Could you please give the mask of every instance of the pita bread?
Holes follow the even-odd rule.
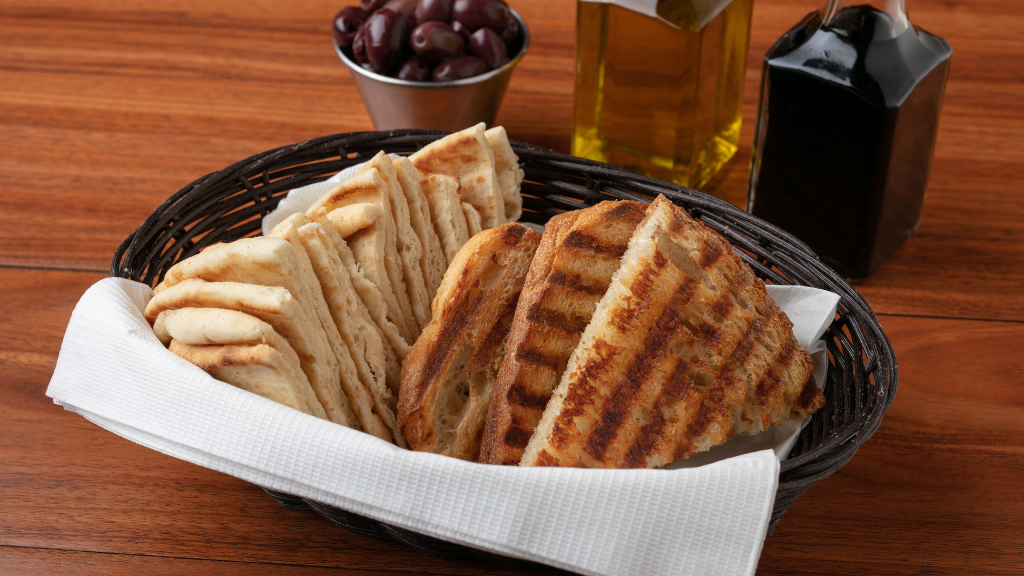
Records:
[[[459,250],[469,239],[468,228],[465,216],[458,193],[458,180],[448,176],[436,174],[431,174],[421,180],[421,186],[428,201],[433,225],[443,249],[448,266],[450,266]]]
[[[361,383],[370,393],[373,399],[373,412],[390,431],[397,445],[406,447],[404,440],[398,431],[395,413],[397,409],[397,399],[391,392],[386,383],[385,356],[380,333],[359,312],[358,307],[361,303],[348,277],[348,273],[321,226],[314,223],[308,223],[299,228],[301,240],[312,262],[331,315],[350,353]]]
[[[226,282],[283,287],[299,302],[308,322],[313,357],[318,366],[316,372],[322,377],[316,381],[310,375],[310,381],[319,400],[331,421],[354,427],[359,425],[352,408],[342,390],[337,356],[333,351],[308,282],[309,271],[302,273],[300,256],[307,259],[304,250],[298,250],[287,241],[274,237],[246,238],[230,243],[212,245],[202,252],[178,263],[169,270],[159,288],[157,295],[185,280],[191,279],[204,280],[211,283]]]
[[[447,262],[438,236],[434,229],[431,218],[429,204],[420,184],[421,175],[408,158],[401,157],[394,161],[401,187],[408,202],[411,225],[420,241],[422,249],[421,266],[428,298],[428,309],[442,280],[447,267]]]
[[[471,239],[463,248],[446,274],[435,301],[435,316],[414,345],[402,368],[402,385],[399,403],[399,425],[412,449],[437,453],[472,461],[477,460],[485,418],[519,293],[541,235],[516,222],[485,231]]]
[[[365,277],[377,286],[387,305],[386,313],[389,320],[398,327],[403,340],[411,343],[419,333],[419,328],[413,316],[404,284],[401,260],[396,249],[397,237],[391,212],[388,184],[375,166],[358,173],[336,186],[329,192],[316,201],[306,214],[310,215],[320,209],[324,210],[338,232],[345,239]],[[367,219],[363,218],[365,211],[350,208],[359,204],[373,204],[381,210],[381,216],[360,229]],[[359,224],[353,223],[352,216],[354,209],[359,215]]]
[[[734,417],[742,409],[749,389],[757,387],[775,354],[769,352],[773,323],[782,331],[792,331],[784,315],[772,315],[765,287],[724,239],[692,218],[661,195],[648,209],[644,220],[636,230],[607,291],[587,327],[525,451],[520,465],[626,468],[660,467],[727,441],[735,432]],[[801,349],[793,366],[795,386],[786,392],[793,403],[785,407],[784,415],[804,416],[823,405],[823,398],[812,380],[810,356]]]
[[[468,236],[471,238],[482,231],[480,214],[477,211],[471,204],[464,202],[461,204],[467,225]]]
[[[505,213],[507,221],[517,221],[522,213],[522,200],[520,189],[525,173],[519,166],[519,159],[511,147],[505,129],[499,126],[486,130],[485,136],[492,150],[495,160],[495,168],[505,207]]]
[[[310,414],[309,407],[301,391],[303,385],[308,386],[301,371],[281,352],[266,344],[248,345],[190,345],[171,340],[168,350],[207,372],[214,378],[286,406]]]
[[[459,193],[463,201],[470,203],[480,213],[482,226],[485,230],[506,223],[504,200],[495,170],[495,158],[485,136],[485,125],[481,123],[473,127],[447,136],[429,144],[412,155],[410,159],[419,171],[424,174],[442,174],[457,178],[459,182]]]
[[[276,351],[277,355],[260,348],[250,351],[253,364],[261,363],[274,374],[270,381],[260,386],[263,396],[322,419],[328,418],[300,366],[299,358],[284,338],[276,333],[270,325],[252,316],[238,311],[207,308],[183,308],[161,312],[154,323],[154,330],[162,341],[169,343],[173,340],[182,345],[204,347],[217,347],[226,345],[255,347],[266,345]],[[222,375],[231,377],[233,381],[227,382],[251,391],[255,388],[251,379],[238,377],[238,372],[244,372],[242,365],[237,365],[238,370]],[[204,364],[203,368],[209,370],[210,364]]]
[[[299,227],[309,224],[309,220],[302,214],[297,213],[290,216],[271,230],[271,235],[285,239],[297,248],[300,275],[312,297],[317,316],[326,334],[331,349],[337,358],[340,374],[340,383],[364,431],[389,442],[393,442],[393,437],[378,415],[373,412],[374,404],[372,394],[360,380],[358,371],[346,342],[341,335],[328,306],[319,282],[298,230]]]
[[[410,346],[401,335],[397,326],[387,318],[387,308],[385,300],[378,287],[365,277],[348,244],[340,235],[322,208],[309,213],[309,218],[319,224],[334,247],[343,265],[348,271],[350,280],[360,300],[359,306],[360,314],[374,325],[381,335],[388,369],[388,381],[392,383],[392,373],[394,373],[394,382],[398,381],[399,363],[408,352]],[[397,395],[397,383],[393,389]]]
[[[364,171],[376,168],[386,183],[391,206],[391,212],[395,226],[397,252],[401,259],[401,275],[416,324],[416,337],[430,319],[430,301],[433,294],[428,294],[421,262],[423,255],[423,247],[411,223],[410,208],[401,184],[397,168],[389,156],[382,151],[360,170]]]

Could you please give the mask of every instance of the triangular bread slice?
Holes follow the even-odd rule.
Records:
[[[295,247],[299,262],[299,274],[306,285],[315,305],[317,316],[327,335],[327,340],[338,361],[340,376],[340,383],[364,431],[389,442],[393,442],[394,438],[380,417],[374,411],[374,401],[369,389],[363,384],[349,348],[341,334],[328,305],[321,286],[297,228],[310,222],[301,212],[291,215],[271,230],[271,236],[285,239]]]
[[[504,203],[506,220],[510,222],[519,220],[522,212],[521,184],[524,178],[524,172],[519,165],[519,158],[512,149],[504,127],[499,126],[486,130],[485,136],[492,150],[495,160],[495,168]]]
[[[393,376],[394,385],[393,390],[397,395],[397,384],[400,370],[399,363],[407,355],[410,345],[401,335],[399,328],[387,316],[387,306],[386,301],[378,286],[366,278],[361,267],[347,243],[338,232],[324,209],[321,208],[308,213],[309,219],[320,225],[337,252],[342,263],[348,271],[351,282],[361,301],[359,308],[361,315],[370,320],[381,334],[389,373],[389,387]]]
[[[413,347],[402,368],[402,386],[399,401],[399,425],[412,449],[437,453],[472,461],[478,457],[484,421],[517,300],[532,258],[540,239],[540,234],[519,224],[514,223],[481,232],[464,246],[447,272],[434,304],[435,315]]]
[[[626,468],[660,467],[727,441],[734,433],[734,417],[743,407],[748,390],[762,380],[772,356],[763,354],[769,334],[792,329],[784,314],[771,316],[765,287],[722,237],[690,218],[685,211],[659,195],[634,234],[609,287],[582,336],[521,460],[521,465]],[[813,381],[809,354],[800,349],[793,367],[796,384],[784,415],[805,416],[824,403]]]
[[[299,358],[288,342],[268,324],[252,316],[238,311],[207,308],[183,308],[161,312],[154,323],[154,331],[162,341],[190,347],[174,346],[179,352],[188,351],[181,357],[201,359],[203,369],[214,372],[214,377],[269,399],[325,420],[327,416],[301,368]],[[251,361],[244,364],[224,364],[225,360],[233,359],[237,362],[241,356]],[[212,364],[209,360],[215,356],[220,363]],[[258,372],[265,372],[263,379],[258,376]],[[232,369],[224,371],[230,365]]]
[[[469,238],[467,223],[458,192],[458,179],[439,174],[430,174],[421,179],[421,185],[429,204],[433,226],[441,244],[448,267],[453,262],[456,255]]]
[[[474,236],[482,231],[481,218],[479,213],[470,203],[462,202],[461,206],[466,219],[467,227],[467,231],[470,238]]]
[[[408,158],[400,157],[393,161],[398,175],[398,179],[408,204],[410,223],[422,246],[421,266],[428,298],[427,307],[429,307],[440,285],[447,267],[447,262],[439,238],[433,227],[429,205],[420,183],[422,176]]]
[[[267,286],[234,282],[209,282],[199,279],[186,279],[155,294],[146,307],[145,318],[153,325],[158,336],[166,344],[170,339],[155,323],[167,311],[199,307],[238,311],[253,316],[270,325],[276,333],[285,338],[298,357],[300,367],[318,398],[335,399],[340,405],[333,413],[333,421],[361,430],[358,420],[351,408],[347,396],[341,393],[334,355],[328,348],[323,332],[318,323],[311,322],[300,303],[288,289],[278,286]]]
[[[521,295],[489,411],[481,452],[481,463],[517,465],[554,389],[559,382],[571,355],[618,268],[633,233],[644,217],[647,204],[627,201],[607,201],[587,209],[573,211],[554,217],[548,222]]]
[[[288,241],[273,237],[244,238],[230,243],[214,244],[200,253],[178,263],[169,270],[156,290],[157,295],[185,280],[196,279],[211,282],[233,282],[266,286],[278,286],[287,289],[300,304],[307,318],[317,362],[323,363],[318,371],[326,380],[318,383],[311,380],[320,402],[331,421],[353,427],[360,426],[349,403],[342,390],[337,357],[332,348],[307,277],[310,272],[303,274],[300,257],[305,257],[305,252],[297,249]]]
[[[377,168],[373,167],[356,174],[333,188],[316,201],[305,214],[311,215],[320,209],[324,210],[351,249],[365,276],[378,287],[387,304],[387,316],[399,329],[404,341],[413,342],[420,331],[413,315],[404,284],[401,260],[397,250],[397,235],[390,202],[388,183]],[[362,204],[374,205],[377,209],[370,209]]]
[[[401,447],[407,447],[398,430],[395,413],[397,409],[397,397],[392,394],[386,383],[387,373],[384,349],[381,335],[372,324],[360,314],[359,307],[362,303],[351,284],[348,273],[323,228],[316,223],[307,223],[299,228],[299,234],[320,284],[331,315],[350,353],[361,383],[370,393],[373,399],[373,412],[389,430],[396,444]]]
[[[411,222],[410,208],[399,175],[398,168],[390,157],[381,152],[361,169],[361,171],[377,169],[386,183],[391,207],[391,212],[395,226],[397,252],[400,257],[401,273],[413,316],[417,325],[417,334],[430,320],[430,300],[421,263],[423,255],[423,246]],[[418,177],[413,177],[412,181],[418,181]]]
[[[485,135],[485,125],[481,123],[470,128],[449,135],[431,143],[412,155],[410,159],[422,174],[442,174],[457,178],[459,182],[459,193],[463,201],[472,204],[480,214],[483,229],[488,229],[506,223],[504,200],[495,170],[495,159]]]

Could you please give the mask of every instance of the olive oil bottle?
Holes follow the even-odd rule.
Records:
[[[640,0],[613,3],[579,0],[578,9],[572,155],[622,166],[640,173],[694,188],[702,187],[736,151],[740,128],[744,75],[753,0],[649,0],[649,5]]]

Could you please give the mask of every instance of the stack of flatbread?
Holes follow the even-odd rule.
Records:
[[[657,467],[694,455],[739,434],[755,434],[791,418],[804,418],[824,405],[824,397],[813,381],[811,357],[795,340],[790,321],[769,296],[764,286],[723,237],[690,218],[686,212],[661,196],[649,205],[632,202],[608,202],[552,218],[540,239],[500,241],[512,232],[498,228],[475,238],[458,255],[435,302],[435,317],[414,346],[403,369],[398,421],[412,448],[493,464],[623,468]]]
[[[365,432],[406,447],[396,419],[402,360],[433,316],[431,305],[449,265],[472,236],[520,217],[522,202],[519,190],[524,175],[502,127],[487,129],[481,124],[436,141],[410,157],[393,159],[381,151],[352,178],[336,185],[305,213],[292,214],[267,236],[214,245],[170,268],[144,313],[157,334],[172,352],[207,371],[214,377],[306,413]]]

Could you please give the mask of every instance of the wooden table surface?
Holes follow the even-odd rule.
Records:
[[[53,405],[44,395],[72,309],[86,287],[106,276],[113,250],[165,197],[196,178],[256,152],[326,134],[373,129],[353,83],[329,47],[328,26],[339,2],[200,0],[1,0],[0,10],[0,574],[367,574],[371,573],[494,574],[489,565],[432,560],[403,546],[348,534],[312,513],[284,510],[253,485],[137,446]],[[759,574],[1023,574],[1024,570],[1024,287],[1024,4],[1017,0],[909,0],[912,21],[951,42],[954,54],[923,221],[917,233],[869,280],[857,286],[877,312],[899,359],[899,392],[879,431],[842,470],[816,485],[792,506],[764,545]],[[513,0],[534,34],[530,52],[517,70],[498,119],[512,138],[567,152],[570,125],[575,7],[573,0]],[[741,151],[705,190],[742,204],[746,182],[761,57],[774,40],[821,0],[756,0],[748,62]]]

